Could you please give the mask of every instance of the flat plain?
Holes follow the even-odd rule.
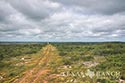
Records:
[[[121,80],[125,81],[125,43],[121,42],[110,42],[96,43],[98,42],[93,43],[69,42],[57,42],[45,43],[47,42],[41,43],[33,43],[29,42],[31,43],[0,43],[0,83],[98,83],[96,82],[103,83],[117,83]],[[96,72],[103,72],[103,74],[100,74],[100,77],[97,76]],[[115,74],[109,74],[113,72]],[[117,72],[117,77],[115,73],[115,72]],[[91,72],[86,72],[89,70]],[[109,72],[108,74],[104,72]]]

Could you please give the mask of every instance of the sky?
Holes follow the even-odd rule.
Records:
[[[113,41],[120,41],[125,42],[125,0],[0,0],[0,41],[71,41],[90,42],[94,42]]]

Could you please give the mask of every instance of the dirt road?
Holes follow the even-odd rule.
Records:
[[[35,64],[35,67],[24,72],[24,75],[20,78],[16,79],[13,83],[48,83],[44,78],[43,76],[47,74],[47,73],[51,71],[51,70],[46,68],[46,66],[49,62],[54,54],[54,51],[56,51],[56,48],[51,45],[47,45],[47,46],[43,48],[41,53],[41,57],[39,57],[39,58]]]

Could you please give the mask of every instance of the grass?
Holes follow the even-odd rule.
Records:
[[[74,81],[81,83],[84,81],[86,83],[93,83],[99,81],[102,83],[113,83],[117,82],[115,80],[107,79],[96,79],[94,78],[92,79],[88,77],[82,78],[69,76],[67,77],[58,77],[54,76],[57,78],[50,77],[48,76],[55,75],[53,74],[58,75],[62,72],[70,71],[75,72],[79,71],[78,72],[82,71],[84,72],[88,69],[92,70],[93,71],[120,71],[122,79],[125,79],[125,43],[87,43],[50,43],[52,44],[47,47],[45,44],[22,44],[20,45],[16,44],[12,45],[13,44],[5,45],[0,45],[0,75],[2,78],[1,80],[0,78],[0,83],[13,83],[14,80],[22,78],[24,76],[24,72],[25,72],[33,68],[37,67],[38,71],[41,67],[43,69],[47,69],[51,70],[50,72],[43,75],[42,74],[41,80],[45,79],[46,80],[50,83],[57,83],[55,82],[61,83],[59,82],[65,83],[69,81],[70,81],[71,83],[72,79],[76,79]],[[84,63],[88,63],[88,65],[92,65],[95,62],[99,63],[98,64],[89,68],[84,65]],[[44,58],[45,60],[39,62],[40,64],[39,68],[35,63],[40,59],[40,57]],[[51,48],[48,54],[47,51],[44,57],[44,51],[45,50],[50,47],[52,47],[52,50]]]

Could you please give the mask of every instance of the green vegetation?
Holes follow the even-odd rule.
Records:
[[[0,44],[0,59],[11,57],[13,57],[25,54],[31,54],[36,53],[44,46],[46,45],[42,44]]]
[[[54,57],[53,56],[53,60],[51,59],[52,60],[46,68],[50,68],[54,71],[51,71],[48,75],[56,73],[57,74],[62,73],[60,72],[70,71],[75,72],[80,71],[84,71],[84,72],[88,69],[92,70],[93,71],[120,71],[121,75],[121,78],[125,80],[125,43],[120,43],[116,42],[118,43],[50,43],[59,51],[56,51],[59,56],[61,59],[62,60],[57,60],[60,58]],[[14,79],[20,78],[23,74],[24,71],[29,70],[29,69],[34,67],[35,64],[31,61],[35,61],[35,59],[38,59],[41,55],[41,49],[47,44],[43,43],[32,43],[13,44],[9,43],[11,44],[0,44],[0,83],[12,83]],[[108,79],[96,79],[96,77],[92,79],[88,77],[84,78],[74,77],[76,76],[72,77],[68,76],[70,77],[62,77],[50,79],[47,80],[53,83],[56,82],[60,83],[59,82],[65,83],[66,81],[66,80],[70,80],[74,79],[78,81],[78,83],[82,83],[83,81],[86,83],[94,83],[98,81],[101,83],[117,83],[116,80]],[[67,81],[67,83],[72,83],[74,83],[70,81],[70,82]],[[53,55],[57,53],[49,53]]]

